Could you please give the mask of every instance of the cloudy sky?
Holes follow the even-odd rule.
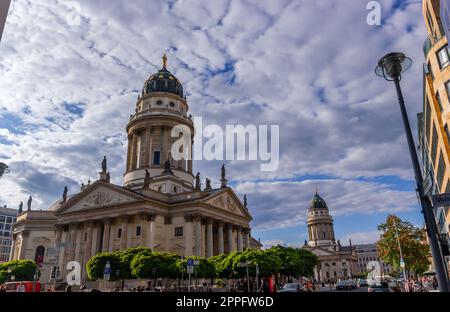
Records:
[[[0,160],[8,164],[12,172],[0,179],[0,204],[15,208],[32,194],[34,209],[44,209],[61,196],[65,184],[71,193],[77,192],[82,181],[96,180],[103,154],[108,157],[113,183],[122,184],[126,153],[125,127],[145,79],[161,67],[161,54],[168,54],[168,68],[183,83],[192,115],[203,117],[203,124],[280,125],[280,166],[275,172],[261,172],[258,161],[229,161],[227,175],[239,196],[248,195],[249,207],[253,216],[253,236],[267,244],[302,244],[306,236],[306,212],[316,187],[327,202],[335,221],[336,236],[343,242],[371,242],[377,239],[376,227],[390,213],[395,213],[418,225],[423,224],[414,189],[411,166],[393,85],[374,75],[374,67],[381,56],[393,50],[403,51],[413,59],[413,68],[404,75],[402,82],[412,124],[416,133],[416,116],[421,104],[423,44],[426,34],[419,0],[381,0],[381,25],[367,25],[367,0],[247,0],[111,1],[13,0],[0,46]],[[221,161],[195,161],[195,170],[218,183]]]

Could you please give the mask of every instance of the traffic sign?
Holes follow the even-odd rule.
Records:
[[[187,273],[191,274],[194,273],[194,267],[192,266],[187,266]]]
[[[441,207],[450,206],[450,193],[441,193],[443,194],[438,194],[432,195],[432,200],[434,208],[435,207]]]
[[[187,263],[188,268],[189,266],[193,266],[194,264],[194,260],[193,259],[189,259],[188,258]]]
[[[400,262],[400,266],[401,268],[405,268],[405,263],[402,259]]]
[[[193,263],[194,266],[199,266],[199,260],[194,260]]]

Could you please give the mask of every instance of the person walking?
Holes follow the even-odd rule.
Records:
[[[259,290],[259,292],[267,293],[271,291],[270,290],[269,284],[266,277],[262,277],[262,281],[261,286]]]
[[[17,292],[26,292],[25,286],[22,281],[21,283],[20,281],[20,283],[17,288],[16,291]]]

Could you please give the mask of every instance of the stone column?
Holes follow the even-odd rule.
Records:
[[[132,221],[132,217],[130,215],[128,218],[126,236],[126,248],[128,248],[132,247],[132,238],[134,235],[134,227],[131,226],[130,223]]]
[[[126,170],[130,170],[131,169],[132,145],[132,135],[128,135],[128,140],[127,157]]]
[[[16,246],[17,234],[14,234],[13,232],[12,237],[12,244],[10,253],[9,258],[8,260],[10,261],[15,260],[15,250]]]
[[[129,217],[127,216],[125,217],[120,218],[120,228],[122,232],[121,231],[120,242],[120,249],[122,250],[127,249],[127,241],[128,227],[128,223]]]
[[[185,220],[184,234],[185,240],[185,244],[184,255],[185,257],[194,255],[193,254],[193,231],[192,226],[193,216],[191,215],[186,215],[184,216]]]
[[[228,252],[230,252],[234,250],[233,241],[233,225],[231,224],[227,224],[227,238],[228,248]]]
[[[155,222],[156,216],[155,214],[151,214],[147,216],[148,225],[147,223],[147,247],[148,247],[153,251],[154,246],[155,246],[154,242],[155,232]]]
[[[244,232],[244,249],[249,249],[250,247],[250,236],[249,229],[245,229]]]
[[[111,220],[109,219],[105,219],[103,222],[104,227],[103,234],[102,248],[102,252],[107,252],[111,249],[109,249],[111,230]]]
[[[219,220],[217,229],[218,233],[218,252],[219,254],[224,253],[224,244],[223,227],[223,222],[220,221]]]
[[[82,224],[78,224],[76,227],[75,246],[74,245],[75,251],[75,255],[74,260],[80,263],[81,263],[81,247],[83,231]]]
[[[207,230],[206,237],[207,241],[206,250],[206,257],[208,258],[213,256],[213,220],[210,218],[208,218],[206,222],[207,222]]]
[[[86,266],[86,265],[90,258],[91,257],[92,241],[93,224],[92,222],[88,222],[84,225],[86,225],[86,239],[84,249],[84,253],[82,269],[82,276],[87,277]]]
[[[27,242],[29,234],[29,230],[23,230],[21,234],[21,245],[18,259],[25,259],[26,254]]]
[[[101,231],[102,223],[97,221],[95,221],[93,225],[92,244],[91,248],[91,252],[90,257],[96,256],[97,252],[102,252],[98,250],[100,243]]]
[[[137,167],[137,135],[134,131],[133,133],[132,150],[131,167],[131,169],[136,169]]]
[[[140,217],[141,222],[140,224],[141,228],[140,237],[140,244],[138,244],[142,247],[148,247],[147,235],[146,235],[148,226],[148,222],[147,219],[148,218],[147,214],[141,214]]]
[[[236,230],[237,232],[237,249],[238,251],[242,251],[243,249],[242,231],[242,227],[241,226],[237,226]]]
[[[195,234],[194,232],[195,238],[195,256],[201,256],[202,242],[201,237],[201,220],[200,216],[196,216],[195,219]]]

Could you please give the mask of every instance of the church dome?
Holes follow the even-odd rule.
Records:
[[[327,205],[324,199],[323,198],[319,196],[317,190],[311,202],[310,209],[319,209],[321,208],[328,209]]]
[[[142,95],[149,94],[155,92],[165,92],[174,94],[179,96],[183,99],[183,89],[182,85],[176,77],[169,71],[168,71],[166,67],[167,59],[166,55],[164,53],[163,60],[163,67],[156,73],[150,76],[145,82],[142,91]]]

